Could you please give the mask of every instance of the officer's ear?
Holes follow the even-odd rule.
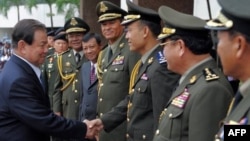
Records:
[[[174,42],[175,46],[179,51],[179,56],[183,56],[184,54],[187,50],[187,49],[183,40],[179,39],[175,41]]]
[[[240,59],[241,58],[245,55],[243,54],[250,51],[248,45],[248,43],[246,39],[243,35],[237,35],[234,37],[235,45],[236,57]]]

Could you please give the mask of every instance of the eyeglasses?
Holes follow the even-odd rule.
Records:
[[[175,40],[170,40],[172,41],[168,41],[160,44],[160,46],[164,47],[164,46],[173,42],[175,42]]]

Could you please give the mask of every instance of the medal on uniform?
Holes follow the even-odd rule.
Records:
[[[124,63],[124,61],[125,57],[123,56],[119,56],[121,55],[117,56],[113,62],[112,61],[112,65],[120,65]]]
[[[171,104],[182,109],[184,108],[190,96],[190,94],[187,89],[186,87],[184,91],[184,92],[180,94],[180,95],[173,99],[172,103]]]

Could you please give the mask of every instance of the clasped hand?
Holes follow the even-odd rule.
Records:
[[[90,121],[85,119],[83,122],[87,125],[87,131],[85,139],[86,138],[92,139],[96,137],[97,137],[98,133],[103,129],[103,124],[101,120],[99,119],[95,119]]]

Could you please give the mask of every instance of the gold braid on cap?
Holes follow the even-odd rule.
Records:
[[[99,17],[99,21],[102,20],[113,18],[123,17],[122,16],[121,14],[113,13],[106,13],[108,14],[104,14]]]
[[[168,36],[174,34],[176,31],[176,29],[167,27],[163,27],[162,31],[160,35],[158,35],[158,38],[160,38]]]
[[[67,85],[65,85],[59,90],[63,91],[72,83],[75,78],[76,74],[77,73],[74,73],[67,75],[64,76],[62,70],[62,66],[63,68],[62,63],[62,55],[59,55],[57,60],[59,73],[62,79],[64,80],[68,80],[69,81],[65,84]]]
[[[141,17],[141,15],[128,15],[124,17],[125,20],[138,19],[142,18]]]
[[[233,21],[229,19],[224,15],[223,15],[221,12],[215,20],[211,20],[208,22],[207,23],[208,26],[215,27],[222,27],[231,28],[233,25]],[[218,22],[214,21],[216,20],[220,21]]]

